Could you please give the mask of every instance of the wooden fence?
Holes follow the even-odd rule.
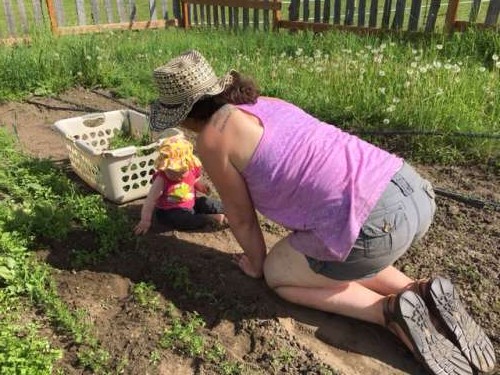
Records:
[[[16,41],[38,30],[45,28],[58,35],[93,32],[118,29],[164,28],[169,26],[190,27],[218,27],[275,30],[282,28],[295,30],[308,29],[316,32],[334,29],[371,33],[393,31],[423,32],[446,31],[462,31],[471,26],[499,30],[500,0],[450,0],[444,5],[441,0],[2,0],[4,5],[0,9],[0,41],[7,42]]]

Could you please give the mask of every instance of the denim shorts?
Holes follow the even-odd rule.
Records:
[[[372,277],[386,267],[391,265],[408,250],[413,243],[418,240],[426,233],[430,226],[434,216],[436,208],[434,191],[430,182],[423,178],[408,164],[404,163],[402,167],[393,177],[362,227],[358,237],[349,255],[343,262],[331,261],[320,261],[306,256],[311,269],[315,272],[336,280],[353,280]]]

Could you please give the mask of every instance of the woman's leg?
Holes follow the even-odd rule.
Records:
[[[407,288],[412,284],[413,284],[414,280],[410,278],[392,266],[388,266],[373,277],[359,280],[358,281],[360,284],[378,293],[386,296],[390,294],[398,293]]]
[[[334,313],[378,324],[384,326],[383,303],[385,295],[376,292],[359,281],[337,281],[318,274],[311,270],[304,255],[296,251],[289,243],[288,238],[284,238],[275,245],[268,255],[264,265],[264,273],[267,283],[279,296],[291,302],[328,312]],[[403,277],[399,277],[392,280],[385,279],[393,276],[393,272],[384,270],[376,276],[370,285],[374,290],[403,290],[411,280]]]

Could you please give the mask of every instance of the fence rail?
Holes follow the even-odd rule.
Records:
[[[500,0],[449,0],[448,4],[439,0],[354,0],[285,0],[232,0],[2,0],[3,5],[0,9],[0,42],[9,43],[28,37],[32,33],[43,28],[49,28],[55,35],[95,32],[107,30],[161,28],[172,26],[188,28],[199,27],[250,28],[269,30],[286,29],[297,30],[308,29],[316,32],[334,29],[365,33],[400,31],[410,32],[463,31],[472,26],[477,28],[499,30]]]

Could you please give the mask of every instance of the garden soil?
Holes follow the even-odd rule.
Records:
[[[199,232],[176,232],[157,226],[148,234],[95,266],[75,269],[70,266],[69,256],[72,248],[93,241],[86,233],[74,234],[67,241],[56,243],[39,251],[39,258],[50,264],[61,296],[69,306],[86,310],[102,348],[110,353],[110,361],[118,373],[138,375],[147,374],[220,374],[223,370],[208,361],[173,350],[161,350],[158,341],[172,319],[165,316],[165,311],[173,303],[176,314],[197,312],[205,323],[202,332],[207,343],[222,344],[230,360],[242,363],[246,374],[323,374],[334,373],[350,375],[393,374],[425,374],[424,370],[395,337],[381,327],[287,303],[274,294],[263,281],[246,277],[231,261],[231,255],[241,250],[228,229],[209,229]],[[473,317],[483,326],[495,345],[496,353],[500,358],[500,303],[499,270],[500,213],[496,205],[480,207],[482,202],[500,202],[499,171],[485,165],[463,166],[416,165],[416,168],[438,188],[480,200],[479,205],[437,195],[438,209],[435,222],[424,240],[408,251],[395,265],[414,277],[426,277],[440,274],[453,279],[465,304]],[[8,102],[0,105],[0,124],[16,131],[23,151],[36,157],[49,158],[85,189],[85,185],[71,170],[63,140],[50,127],[55,121],[88,113],[138,107],[133,100],[117,100],[108,92],[74,89],[51,98],[34,97],[22,102]],[[56,366],[68,374],[91,374],[80,365],[76,356],[77,344],[48,327],[45,332],[54,344],[64,349],[64,357]],[[160,308],[142,307],[133,299],[132,286],[142,282],[152,283],[156,289]],[[269,248],[286,233],[282,228],[262,220],[262,225]],[[121,206],[134,221],[139,219],[141,199]]]

